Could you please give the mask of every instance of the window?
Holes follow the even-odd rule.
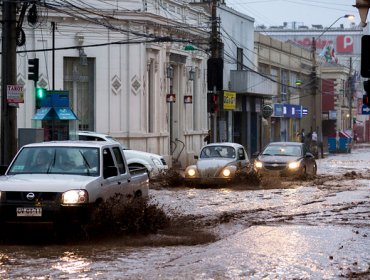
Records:
[[[70,106],[76,114],[78,118],[78,130],[94,130],[95,126],[94,117],[95,119],[95,86],[94,88],[95,80],[95,58],[88,58],[88,65],[80,65],[80,57],[64,57],[64,89],[69,92],[69,96]]]
[[[111,152],[109,148],[105,148],[103,151],[103,167],[105,168],[109,166],[115,166],[113,158]]]
[[[114,147],[113,149],[113,153],[114,153],[119,170],[120,174],[124,174],[126,172],[125,167],[124,161],[122,155],[121,149],[117,147]]]
[[[237,48],[237,70],[243,70],[243,49],[241,48]]]

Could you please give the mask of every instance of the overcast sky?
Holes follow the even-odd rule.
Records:
[[[296,22],[300,25],[305,25],[309,27],[313,24],[322,24],[325,28],[329,26],[340,17],[346,14],[351,14],[355,16],[354,22],[357,26],[360,22],[360,17],[358,11],[358,9],[352,6],[356,3],[356,0],[225,0],[227,5],[232,8],[255,19],[255,25],[276,26],[282,26],[284,21],[289,23]],[[348,19],[342,18],[333,26],[338,28],[341,23],[346,27],[350,27],[350,22]]]

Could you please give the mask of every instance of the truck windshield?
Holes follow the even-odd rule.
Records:
[[[24,174],[73,174],[89,176],[99,176],[100,172],[99,159],[99,148],[73,147],[25,147],[20,152],[11,166],[7,175]]]

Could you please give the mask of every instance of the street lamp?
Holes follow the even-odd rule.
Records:
[[[354,19],[354,15],[348,14],[344,14],[346,15],[341,16],[334,21],[331,25],[323,30],[323,32],[315,39],[317,40],[325,33],[336,23],[341,19],[344,18],[349,18],[347,19],[352,20]]]
[[[351,20],[355,17],[354,16],[349,14],[345,14],[345,15],[339,17],[328,27],[323,30],[316,38],[314,36],[312,39],[312,44],[311,48],[312,60],[311,82],[312,88],[312,110],[311,115],[312,113],[311,122],[311,128],[314,132],[316,130],[320,137],[321,137],[320,142],[322,141],[322,126],[321,121],[322,109],[321,111],[322,100],[317,104],[317,94],[318,84],[316,68],[317,67],[316,62],[316,44],[317,40],[321,38],[331,27],[341,19],[343,18],[347,18]],[[317,105],[319,105],[318,107],[319,111],[319,116],[317,113],[317,108],[316,110]],[[319,119],[319,121],[316,120]]]

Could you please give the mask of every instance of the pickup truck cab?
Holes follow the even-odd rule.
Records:
[[[18,152],[3,176],[0,177],[0,222],[33,223],[39,223],[64,221],[69,222],[80,222],[87,221],[91,213],[100,203],[118,194],[130,198],[139,196],[148,197],[149,182],[147,173],[143,170],[130,171],[120,145],[116,143],[79,141],[58,141],[54,142],[35,143],[23,146]]]

